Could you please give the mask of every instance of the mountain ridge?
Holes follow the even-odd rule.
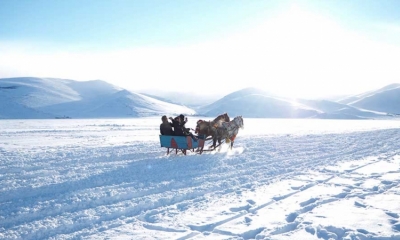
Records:
[[[194,110],[183,106],[164,102],[136,93],[124,89],[101,80],[77,81],[67,79],[47,78],[21,77],[23,78],[10,78],[0,79],[0,100],[3,104],[0,107],[0,115],[3,119],[49,118],[115,118],[148,116],[162,114],[177,114],[184,113],[188,115],[196,114]]]
[[[102,80],[77,81],[68,79],[48,78],[24,77],[20,78],[6,78],[0,79],[0,119],[27,118],[115,118],[169,115],[199,115],[209,117],[213,117],[225,112],[232,116],[241,115],[245,117],[264,118],[310,118],[333,119],[371,119],[393,116],[400,113],[400,84],[394,83],[375,90],[347,97],[336,101],[326,100],[291,99],[275,95],[263,90],[253,87],[244,88],[226,95],[208,104],[196,105],[185,104],[184,101],[179,102],[163,97],[146,93],[138,93],[114,85]],[[190,100],[192,104],[198,99],[197,94]]]

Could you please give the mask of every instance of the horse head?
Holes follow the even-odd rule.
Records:
[[[201,128],[201,124],[205,121],[201,120],[198,120],[196,124],[195,133],[197,134],[201,132],[199,131],[203,130]]]
[[[230,119],[227,113],[223,113],[225,114],[222,114],[216,117],[212,122],[213,127],[216,128],[222,126],[222,122],[230,122]]]
[[[234,120],[237,126],[242,129],[244,128],[244,123],[243,118],[242,116],[238,116],[234,118]]]
[[[227,113],[224,113],[223,115],[225,122],[230,122],[230,118]]]

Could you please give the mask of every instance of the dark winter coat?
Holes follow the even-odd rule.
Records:
[[[174,132],[172,128],[172,123],[168,122],[164,122],[160,124],[160,131],[161,135],[174,135]]]
[[[184,126],[186,122],[187,121],[181,122],[177,121],[179,120],[172,119],[172,124],[174,128],[174,135],[179,136],[186,136],[188,135],[185,130],[184,127]]]

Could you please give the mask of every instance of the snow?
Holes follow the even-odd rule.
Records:
[[[356,103],[347,104],[325,100],[289,99],[275,96],[255,88],[246,88],[232,93],[211,104],[198,108],[197,112],[205,116],[215,116],[227,111],[232,114],[241,115],[245,117],[264,118],[305,118],[328,119],[378,119],[393,117],[399,111],[396,111],[399,105],[398,99],[396,93],[400,88],[395,88],[396,85],[391,85],[374,92],[373,99],[369,101],[370,96],[362,98],[363,95],[353,97],[361,100]],[[390,96],[389,91],[392,91]]]
[[[345,104],[350,104],[364,98],[372,96],[375,94],[380,93],[400,87],[400,84],[398,83],[394,83],[385,86],[379,89],[375,90],[368,91],[363,93],[350,96],[347,96],[341,99],[337,100],[337,102]]]
[[[0,119],[29,119],[78,118],[82,119],[91,118],[124,118],[158,116],[166,114],[171,115],[177,115],[181,114],[214,117],[226,112],[235,115],[241,115],[246,118],[295,118],[336,119],[395,119],[399,114],[400,99],[398,98],[399,84],[393,84],[378,90],[344,99],[341,103],[323,100],[290,99],[274,95],[256,88],[245,88],[231,93],[207,105],[199,104],[216,100],[205,96],[203,98],[197,94],[181,93],[162,93],[156,90],[161,95],[156,96],[133,92],[100,80],[84,81],[77,81],[65,79],[25,77],[21,78],[8,78],[0,79]]]
[[[365,93],[352,96],[339,100],[338,102],[362,109],[368,109],[368,110],[382,113],[383,112],[391,114],[400,114],[399,102],[400,103],[399,93],[400,89],[400,83],[394,83],[373,91],[369,91]]]
[[[196,111],[187,107],[162,101],[112,85],[104,81],[97,80],[89,81],[79,81],[51,78],[27,78],[10,78],[0,79],[0,118],[7,119],[25,119],[72,118],[115,118],[134,117],[153,116],[161,114],[178,114],[194,115]]]
[[[126,119],[0,120],[0,239],[400,239],[400,152],[398,145],[400,138],[400,121],[388,120],[255,119],[244,118],[245,128],[240,130],[231,151],[225,144],[217,152],[205,152],[201,155],[190,152],[187,156],[173,153],[166,156],[166,149],[160,147],[158,135],[161,121],[159,117]],[[197,118],[189,117],[188,127],[194,128]]]
[[[232,93],[211,104],[199,108],[198,113],[205,116],[216,116],[224,112],[228,112],[235,115],[242,115],[246,117],[271,118],[305,118],[314,116],[321,112],[299,102],[271,95],[261,90],[254,88],[246,88]]]

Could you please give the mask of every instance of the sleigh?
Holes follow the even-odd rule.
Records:
[[[170,150],[175,150],[176,155],[178,151],[182,152],[185,156],[187,154],[187,150],[201,154],[203,151],[205,139],[199,139],[196,141],[190,136],[177,136],[163,135],[159,135],[161,147],[163,147],[167,148],[167,156],[170,152]]]

